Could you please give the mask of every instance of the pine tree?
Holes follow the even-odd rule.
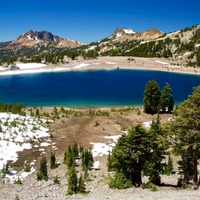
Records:
[[[149,114],[153,114],[158,112],[159,107],[159,103],[161,94],[160,89],[158,84],[155,80],[151,80],[147,82],[145,87],[144,94],[143,103],[144,101],[144,112],[148,113]]]
[[[112,164],[111,159],[111,154],[109,150],[109,152],[107,162],[107,167],[108,171],[111,171],[112,169],[112,165],[111,162]]]
[[[86,186],[84,180],[82,176],[82,173],[81,175],[78,182],[78,192],[83,193],[87,192],[86,191]]]
[[[65,152],[64,158],[64,162],[68,167],[72,167],[70,166],[75,165],[75,158],[74,154],[70,145],[69,145],[66,151]]]
[[[132,183],[130,179],[128,179],[122,171],[116,171],[114,176],[112,179],[112,176],[109,183],[109,187],[112,188],[123,189],[130,188],[132,185]]]
[[[186,155],[186,158],[192,157],[193,184],[196,185],[198,184],[198,174],[197,167],[198,163],[197,161],[199,157],[200,153],[200,108],[200,86],[199,86],[195,88],[192,94],[188,96],[188,98],[180,105],[176,111],[176,116],[174,116],[174,119],[170,121],[169,126],[169,131],[170,129],[172,135],[174,136],[177,148],[178,149],[180,154],[184,158]]]
[[[78,147],[77,143],[74,143],[73,147],[73,151],[72,149],[74,156],[74,157],[78,157],[79,154]]]
[[[164,174],[167,175],[171,175],[173,172],[173,162],[170,155],[169,155],[167,164],[166,165],[164,169]]]
[[[171,113],[173,111],[174,107],[174,98],[172,94],[169,98],[168,108],[168,112]]]
[[[153,120],[149,132],[149,139],[150,141],[151,151],[148,158],[147,158],[144,171],[145,175],[149,176],[149,181],[156,185],[160,185],[160,174],[164,172],[163,171],[164,165],[162,161],[164,158],[165,150],[167,146],[166,145],[164,132],[161,126],[160,119],[159,115],[158,115],[156,120]]]
[[[93,165],[93,157],[91,151],[91,150],[84,149],[82,152],[82,157],[81,155],[82,159],[82,166],[83,168],[87,168],[90,169]]]
[[[122,173],[126,178],[127,179],[131,181],[133,185],[139,186],[142,182],[142,180],[141,175],[145,165],[145,159],[149,157],[151,149],[150,143],[151,143],[148,132],[140,125],[136,126],[131,128],[129,131],[128,135],[122,135],[119,139],[115,147],[113,148],[111,158],[112,166],[114,171]]]
[[[50,167],[51,169],[55,169],[57,167],[56,160],[55,153],[51,151],[50,156]]]
[[[159,108],[162,109],[162,112],[166,112],[166,108],[168,107],[169,103],[169,99],[171,95],[171,89],[169,84],[167,83],[166,82],[161,92],[161,94],[159,102]]]
[[[68,168],[67,179],[68,180],[67,187],[68,185],[67,195],[71,195],[75,193],[77,193],[78,189],[78,180],[76,172],[75,165],[72,165],[72,166]]]
[[[192,157],[186,153],[183,153],[183,151],[181,156],[182,160],[178,161],[179,167],[179,174],[180,174],[182,178],[181,178],[183,182],[182,185],[183,183],[188,184],[191,179],[191,178],[193,175],[193,170],[192,170],[193,168]]]
[[[40,162],[39,172],[38,170],[37,175],[37,180],[43,180],[47,181],[48,179],[47,164],[47,160],[45,156],[42,156],[42,158]]]

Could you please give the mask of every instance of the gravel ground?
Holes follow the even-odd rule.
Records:
[[[59,174],[60,180],[60,185],[54,184],[52,174],[49,175],[49,181],[36,181],[36,176],[37,175],[33,174],[26,179],[22,181],[22,185],[17,185],[10,183],[4,183],[0,179],[0,199],[5,200],[12,200],[16,199],[23,200],[42,200],[46,199],[51,200],[63,200],[67,199],[72,200],[80,200],[84,199],[93,200],[95,199],[100,200],[128,200],[139,199],[158,200],[162,199],[177,200],[186,200],[190,199],[195,200],[200,199],[200,189],[196,190],[188,189],[183,190],[172,187],[159,187],[157,191],[153,192],[148,189],[136,188],[124,189],[126,190],[110,189],[109,187],[105,182],[105,177],[102,176],[101,170],[97,171],[92,170],[92,177],[96,177],[91,181],[87,183],[87,188],[88,194],[78,194],[70,196],[66,196],[67,188],[66,184],[67,182],[65,174],[60,172],[67,169],[62,165],[57,169],[53,172]],[[163,176],[161,180],[169,184],[174,184],[177,180],[177,175],[171,176]]]
[[[78,117],[76,116],[65,119],[65,123],[63,124],[61,119],[52,124],[51,125],[50,129],[55,130],[53,141],[58,148],[57,152],[57,162],[60,163],[59,167],[53,170],[48,169],[49,181],[36,181],[36,174],[32,174],[27,178],[22,181],[22,186],[7,182],[0,177],[0,200],[55,200],[80,200],[84,199],[93,200],[122,200],[145,199],[153,200],[158,199],[183,200],[190,199],[195,200],[200,199],[200,189],[196,190],[189,189],[181,190],[174,187],[159,187],[157,192],[153,192],[147,189],[137,188],[132,188],[124,190],[110,189],[106,183],[106,178],[108,175],[106,164],[106,156],[99,157],[94,159],[101,161],[100,170],[92,170],[91,173],[92,181],[88,182],[86,188],[88,194],[83,195],[79,194],[70,196],[66,196],[67,190],[67,180],[66,175],[67,169],[63,163],[63,152],[66,147],[66,142],[67,140],[70,144],[70,135],[72,135],[74,139],[81,140],[85,145],[92,141],[93,142],[109,142],[109,140],[103,138],[103,136],[107,136],[111,133],[120,134],[120,126],[116,124],[116,121],[120,121],[124,125],[129,126],[133,124],[152,120],[153,116],[143,114],[139,115],[135,115],[135,111],[131,111],[130,113],[122,115],[118,112],[111,112],[109,117],[101,116],[96,117],[85,115]],[[173,185],[177,185],[178,175],[173,175],[171,176],[162,176],[162,182],[166,184]],[[19,155],[24,158],[33,157],[34,152],[25,152]],[[57,175],[60,181],[60,185],[54,184],[53,179]],[[167,115],[162,115],[163,122],[168,120],[167,119],[171,116]],[[101,124],[97,127],[94,127],[95,121],[97,121]],[[23,160],[16,164],[23,164],[25,160]],[[65,142],[63,138],[68,138]],[[75,135],[71,133],[77,133]]]

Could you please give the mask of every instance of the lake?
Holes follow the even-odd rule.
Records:
[[[56,106],[79,107],[93,107],[116,106],[131,106],[142,105],[143,93],[146,82],[153,79],[157,81],[161,89],[167,81],[169,83],[173,91],[175,103],[178,104],[187,98],[188,95],[193,91],[193,87],[200,85],[200,75],[183,74],[158,71],[138,70],[127,70],[117,69],[115,70],[98,70],[59,72],[55,72],[31,74],[25,74],[0,76],[0,100],[6,103],[11,103],[18,102],[26,105],[27,106]]]

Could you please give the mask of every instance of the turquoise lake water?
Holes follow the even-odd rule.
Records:
[[[200,85],[200,75],[194,75],[175,73],[157,71],[135,70],[125,70],[117,69],[115,70],[103,70],[64,72],[56,72],[32,74],[26,74],[6,76],[0,76],[0,100],[6,103],[10,103],[19,102],[24,104],[27,106],[57,106],[80,107],[117,106],[129,106],[142,105],[143,93],[146,82],[153,79],[159,83],[161,90],[166,81],[169,83],[172,89],[176,104],[178,104],[187,98],[188,95],[193,91],[193,87]]]

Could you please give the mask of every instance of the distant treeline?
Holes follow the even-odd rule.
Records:
[[[0,112],[10,112],[14,114],[26,115],[25,114],[24,110],[25,106],[25,105],[18,103],[11,104],[7,104],[3,102],[0,102]]]

